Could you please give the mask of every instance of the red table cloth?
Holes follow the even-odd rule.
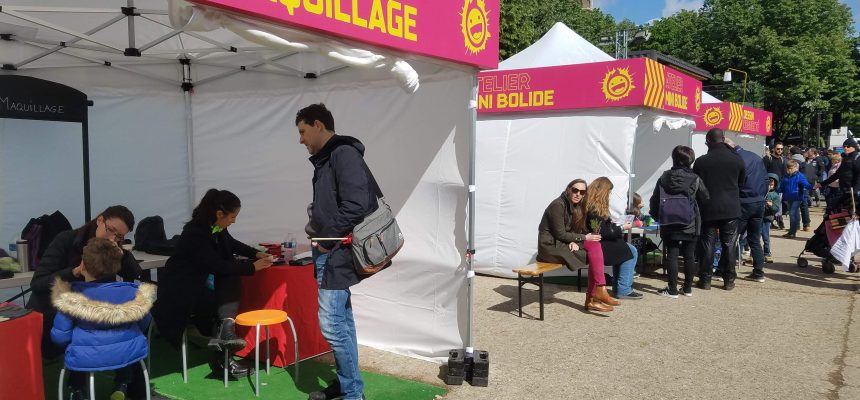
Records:
[[[321,335],[317,313],[318,309],[317,296],[318,289],[314,274],[313,264],[302,266],[275,266],[259,271],[252,276],[242,277],[242,292],[239,313],[262,309],[272,309],[285,310],[295,326],[299,344],[299,359],[304,360],[330,351],[330,347]],[[271,358],[273,365],[282,367],[294,363],[294,347],[292,335],[288,322],[269,327]],[[237,333],[247,341],[248,346],[235,354],[243,357],[248,356],[253,357],[255,334],[254,327],[237,326]],[[260,341],[260,355],[262,364],[265,356],[265,331],[261,325]]]
[[[37,312],[31,312],[24,316],[6,321],[0,322],[0,400],[7,400],[32,399],[37,400],[44,399],[44,391],[41,353],[42,315]]]

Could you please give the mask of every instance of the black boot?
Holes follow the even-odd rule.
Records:
[[[238,362],[231,357],[229,357],[228,372],[231,377],[237,379],[245,377],[254,372],[253,367],[244,362]],[[223,354],[216,354],[214,359],[209,362],[212,373],[219,377],[223,376]]]
[[[317,391],[309,393],[309,400],[327,400],[336,399],[341,397],[341,390],[339,382],[336,377],[328,386],[321,391]]]
[[[213,340],[210,341],[210,346],[218,347],[221,351],[225,346],[228,351],[234,352],[243,349],[246,345],[246,341],[236,335],[235,328],[235,321],[231,318],[225,318],[215,325],[213,332]]]

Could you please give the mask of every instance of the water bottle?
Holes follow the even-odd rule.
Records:
[[[718,268],[719,262],[721,255],[721,249],[719,248],[717,248],[714,253],[714,258],[713,265],[715,271]]]
[[[289,233],[288,238],[284,243],[285,251],[284,257],[285,261],[289,261],[293,259],[296,250],[297,244],[296,237]]]
[[[30,270],[29,253],[29,246],[27,240],[17,240],[16,243],[17,256],[17,260],[21,268],[21,272],[27,272]]]

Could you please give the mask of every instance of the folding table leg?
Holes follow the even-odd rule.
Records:
[[[542,322],[544,319],[544,299],[543,301],[544,295],[544,284],[543,286],[544,281],[543,279],[544,275],[543,274],[539,274],[539,310],[540,318],[539,318]]]
[[[518,303],[519,317],[522,318],[522,288],[524,284],[522,274],[518,274]]]

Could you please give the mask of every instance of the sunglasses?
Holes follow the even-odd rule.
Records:
[[[576,188],[572,188],[571,190],[571,194],[580,194],[584,196],[586,195],[587,190],[585,189],[579,190],[581,189]]]

